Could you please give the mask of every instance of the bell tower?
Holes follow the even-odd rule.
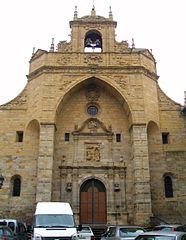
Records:
[[[117,25],[117,22],[113,21],[113,17],[112,12],[110,7],[109,13],[109,17],[107,18],[97,15],[96,14],[95,8],[94,5],[91,11],[91,15],[84,16],[80,18],[78,18],[77,6],[76,8],[75,6],[74,17],[73,21],[70,21],[70,28],[72,29],[71,33],[72,51],[75,52],[110,52],[114,51],[115,39],[115,29]]]

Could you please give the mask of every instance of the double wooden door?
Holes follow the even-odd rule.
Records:
[[[80,189],[80,223],[83,224],[102,224],[106,223],[106,190],[104,184],[98,180],[94,179],[92,179],[87,181],[83,184],[82,185]]]

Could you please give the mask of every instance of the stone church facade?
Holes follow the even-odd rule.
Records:
[[[66,201],[71,203],[75,216],[76,222],[96,225],[103,224],[137,224],[142,225],[149,224],[152,219],[174,223],[186,223],[186,108],[172,100],[159,88],[156,67],[156,62],[151,52],[147,49],[136,48],[133,42],[131,48],[126,41],[119,42],[115,41],[115,29],[117,24],[113,19],[111,8],[108,18],[97,15],[93,7],[90,16],[78,17],[77,8],[74,13],[74,19],[70,21],[71,37],[71,42],[60,41],[55,50],[53,41],[49,51],[39,49],[31,56],[27,85],[16,98],[0,107],[0,170],[5,179],[3,186],[0,190],[0,213],[1,217],[19,218],[31,224],[36,202],[41,201]]]

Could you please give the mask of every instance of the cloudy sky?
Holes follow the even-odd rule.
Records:
[[[75,5],[77,5],[78,13],[78,17],[89,15],[94,1],[94,3],[97,15],[108,17],[109,7],[111,5],[114,18],[117,22],[116,37],[116,41],[127,40],[130,45],[133,37],[137,48],[143,48],[152,49],[153,54],[157,62],[157,70],[159,77],[159,84],[163,91],[173,100],[183,105],[184,103],[184,91],[186,91],[186,78],[185,74],[186,66],[186,27],[185,0],[87,0],[0,0],[0,29],[1,33],[0,42],[0,105],[15,98],[23,89],[27,82],[26,76],[29,71],[29,61],[32,54],[33,48],[38,49],[49,50],[52,38],[54,38],[55,46],[60,41],[69,39],[70,30],[69,25],[69,21],[73,19]]]

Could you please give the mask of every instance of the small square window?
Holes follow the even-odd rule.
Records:
[[[169,133],[162,133],[162,143],[164,144],[168,144],[169,142]]]
[[[116,142],[121,142],[121,134],[120,133],[116,133]]]
[[[16,142],[23,142],[23,131],[16,131]]]
[[[64,135],[65,141],[70,141],[70,133],[65,133],[65,137]]]

